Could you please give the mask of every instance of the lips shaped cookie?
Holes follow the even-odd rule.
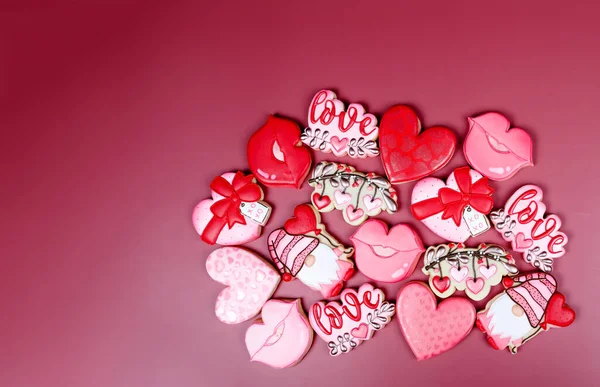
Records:
[[[219,320],[227,324],[236,324],[247,320],[257,315],[265,303],[275,291],[280,281],[280,277],[276,271],[261,258],[247,250],[237,247],[223,247],[216,250],[209,255],[206,262],[206,269],[212,279],[227,286],[218,296],[215,307],[215,312]]]
[[[296,123],[290,120],[271,115],[263,126],[253,134],[248,143],[247,152],[250,169],[261,183],[270,187],[288,187],[299,188],[302,184],[310,170],[312,160],[309,150],[304,147],[300,139],[300,129]]]
[[[415,112],[408,106],[398,105],[389,109],[382,118],[380,126],[380,149],[385,171],[391,183],[403,183],[413,181],[429,175],[442,168],[449,162],[453,155],[456,147],[456,137],[450,129],[440,126],[421,131],[421,124]]]
[[[475,169],[485,176],[493,180],[507,180],[524,167],[533,166],[532,155],[532,141],[528,133],[519,128],[510,128],[510,122],[503,115],[493,112],[489,112],[473,118],[469,118],[470,128],[464,144],[463,150],[468,163]]]
[[[313,331],[302,309],[299,299],[292,301],[277,300],[273,299],[266,302],[262,310],[261,318],[248,328],[245,339],[246,345],[252,361],[258,361],[279,369],[295,365],[304,357],[312,345],[313,337]]]
[[[355,260],[359,271],[372,280],[387,282],[399,282],[411,275],[415,268],[418,258],[425,249],[419,237],[412,228],[407,225],[401,224],[396,225],[389,230],[385,223],[379,220],[369,220],[359,227],[350,239],[355,246]]]

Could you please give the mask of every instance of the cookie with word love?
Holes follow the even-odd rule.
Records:
[[[302,134],[301,138],[304,143],[314,149],[327,153],[332,153],[337,156],[349,156],[355,158],[375,157],[379,155],[377,140],[379,133],[376,116],[366,113],[362,105],[353,103],[346,110],[343,102],[337,99],[336,94],[329,90],[321,90],[313,98],[309,108],[308,117],[308,126]]]
[[[565,302],[565,296],[558,292],[556,280],[550,274],[542,272],[536,272],[514,277],[507,277],[502,280],[503,284],[507,289],[488,302],[485,309],[477,313],[477,327],[487,335],[488,343],[496,350],[508,349],[511,353],[515,354],[519,347],[542,332],[554,327],[566,327],[572,324],[575,319],[575,312]]]
[[[435,295],[425,283],[417,281],[411,281],[399,291],[396,304],[399,325],[404,336],[412,351],[418,360],[424,360],[440,354],[451,349],[461,342],[472,330],[476,317],[475,308],[466,298],[458,297],[450,297],[438,304]]]
[[[451,243],[428,247],[424,257],[424,266],[422,270],[424,274],[429,275],[429,284],[432,290],[438,297],[445,298],[449,297],[457,290],[465,292],[468,297],[476,301],[482,300],[489,294],[491,287],[499,284],[504,276],[517,274],[518,270],[510,253],[500,246],[482,243],[477,248],[467,248],[461,243],[456,244]]]
[[[245,342],[252,361],[258,361],[278,369],[290,367],[301,361],[311,347],[313,339],[313,331],[303,310],[299,299],[292,301],[273,299],[266,302],[262,309],[261,318],[254,322],[246,331]]]
[[[555,258],[559,258],[565,254],[564,246],[568,243],[568,236],[559,230],[562,223],[560,218],[554,214],[545,216],[546,206],[542,201],[543,195],[542,189],[534,185],[527,185],[518,189],[507,201],[503,209],[492,212],[490,216],[495,228],[506,241],[512,242],[512,249],[522,253],[525,260],[536,268],[548,272],[552,271]]]
[[[210,184],[212,199],[202,200],[194,209],[192,219],[194,227],[203,241],[209,244],[232,245],[243,244],[257,239],[260,235],[263,227],[267,222],[271,213],[271,206],[263,200],[264,194],[253,175],[245,175],[241,172],[235,173],[226,173],[215,178]]]
[[[396,212],[398,208],[396,191],[386,179],[371,173],[366,174],[356,171],[353,167],[343,164],[324,161],[316,165],[308,184],[315,189],[310,197],[312,203],[319,212],[327,212],[337,209],[342,211],[344,220],[351,225],[358,225],[364,222],[368,217],[379,215],[383,210],[391,214]]]
[[[245,249],[238,247],[223,247],[211,252],[206,261],[206,270],[212,279],[227,286],[218,296],[215,306],[215,312],[218,319],[227,324],[236,324],[247,320],[257,315],[263,306],[276,290],[281,278],[275,269],[259,256]]]
[[[451,242],[465,242],[469,237],[480,235],[491,227],[486,216],[491,210],[493,206],[492,194],[495,190],[488,185],[488,179],[477,172],[466,166],[455,169],[445,182],[438,178],[428,177],[417,182],[412,191],[411,204],[411,211],[414,217],[439,236]]]
[[[344,284],[354,273],[354,264],[349,258],[355,253],[353,248],[344,246],[328,233],[321,221],[319,213],[309,204],[297,205],[294,211],[294,217],[285,222],[284,227],[273,231],[269,236],[267,241],[270,255],[282,275],[283,280],[288,282],[296,278],[312,289],[319,291],[326,298],[338,295],[342,289]]]
[[[346,289],[341,293],[340,302],[335,301],[327,303],[319,302],[313,304],[309,311],[309,320],[317,335],[327,342],[330,355],[335,356],[351,351],[364,341],[371,339],[375,331],[381,330],[390,322],[395,312],[395,305],[386,301],[382,290],[374,288],[371,284],[363,284],[358,290]]]
[[[519,128],[511,128],[508,119],[499,113],[489,112],[469,119],[470,128],[464,143],[463,151],[468,162],[472,167],[491,180],[506,180],[515,175],[520,169],[533,165],[532,157],[533,145],[531,138],[527,132]]]
[[[296,123],[288,119],[278,117],[271,115],[263,126],[251,136],[247,148],[247,154],[249,167],[259,181],[267,187],[287,187],[298,188],[302,185],[310,170],[312,160],[309,150],[303,146],[300,136],[300,128]]]

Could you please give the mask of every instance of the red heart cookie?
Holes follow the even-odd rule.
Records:
[[[544,326],[550,325],[560,327],[566,327],[570,325],[575,319],[575,314],[574,310],[565,303],[566,301],[564,295],[560,293],[556,292],[551,298],[548,305],[546,312]]]
[[[294,217],[291,218],[284,223],[284,227],[285,231],[292,235],[303,235],[310,232],[314,232],[317,236],[322,230],[318,227],[320,222],[320,217],[319,215],[310,204],[300,204],[294,210]]]
[[[403,183],[413,181],[427,176],[444,167],[450,160],[454,153],[457,141],[453,132],[448,128],[439,126],[430,128],[421,133],[421,124],[415,112],[408,106],[399,105],[391,108],[383,115],[380,125],[380,151],[387,176],[392,183]]]
[[[257,179],[266,186],[278,186],[300,188],[310,170],[312,160],[309,150],[304,147],[300,138],[301,132],[297,124],[290,120],[271,115],[263,126],[252,135],[248,143],[247,152],[249,167]]]

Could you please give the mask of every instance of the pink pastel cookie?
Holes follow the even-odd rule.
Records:
[[[389,303],[385,300],[383,292],[369,284],[363,284],[358,291],[346,289],[342,292],[340,300],[342,304],[338,302],[330,302],[326,304],[322,302],[315,303],[309,310],[309,318],[311,325],[317,334],[328,343],[330,355],[335,356],[348,352],[357,347],[362,341],[370,339],[375,331],[382,329],[390,322],[395,312],[394,304]]]
[[[441,179],[430,177],[419,180],[413,189],[411,201],[411,211],[417,220],[419,220],[433,232],[444,239],[454,242],[463,242],[472,236],[481,234],[489,229],[489,223],[485,215],[489,213],[494,205],[491,196],[494,191],[488,184],[487,179],[477,172],[467,167],[461,167],[452,172],[445,183]],[[468,221],[471,217],[466,215],[465,211],[472,213],[480,220]]]
[[[236,324],[247,320],[257,315],[265,303],[275,291],[280,281],[280,277],[275,269],[258,256],[245,249],[237,247],[223,247],[212,252],[208,257],[206,263],[207,272],[212,279],[227,286],[218,296],[215,307],[216,316],[223,322],[227,324]]]
[[[311,103],[308,114],[308,126],[302,134],[301,139],[305,144],[316,150],[328,153],[332,152],[336,156],[349,156],[355,158],[375,157],[379,155],[377,140],[380,131],[377,125],[377,119],[374,115],[366,113],[362,105],[351,103],[346,110],[343,102],[337,99],[336,94],[329,90],[321,90],[314,97]]]
[[[464,143],[463,151],[468,162],[471,166],[485,176],[493,180],[507,180],[524,167],[533,166],[532,157],[532,141],[528,133],[519,128],[510,128],[510,122],[503,115],[493,112],[489,112],[473,118],[469,118],[470,128]]]
[[[226,173],[215,178],[211,184],[212,199],[203,200],[195,207],[192,217],[193,225],[202,240],[209,244],[236,245],[247,243],[258,238],[271,213],[270,205],[262,201],[264,194],[253,175],[245,175],[240,172],[235,173]]]
[[[388,231],[388,226],[381,220],[369,220],[359,227],[350,239],[355,246],[355,259],[357,267],[364,275],[373,280],[385,282],[399,282],[411,275],[414,270],[420,255],[425,250],[419,237],[411,227],[403,224],[399,224],[393,227]]]
[[[440,354],[452,348],[462,341],[470,332],[473,327],[476,317],[475,308],[467,299],[458,297],[450,297],[437,305],[435,296],[427,285],[422,282],[413,281],[404,286],[398,294],[396,306],[398,311],[399,323],[402,332],[411,349],[418,360],[424,360]]]
[[[279,369],[295,365],[304,357],[312,345],[313,331],[302,309],[299,298],[295,301],[273,300],[267,301],[262,309],[261,318],[248,328],[245,339],[246,345],[252,361],[258,361]]]

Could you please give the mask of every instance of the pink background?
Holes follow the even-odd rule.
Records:
[[[1,199],[0,386],[31,386],[281,386],[488,385],[599,385],[596,280],[600,271],[595,243],[598,237],[598,121],[598,8],[572,2],[476,1],[362,2],[278,1],[252,6],[244,1],[219,5],[215,3],[148,7],[106,6],[37,9],[16,4],[0,15],[0,55]],[[518,355],[493,351],[475,330],[457,348],[428,361],[416,362],[395,322],[350,354],[331,359],[324,342],[317,338],[305,360],[292,369],[277,371],[250,361],[242,340],[249,321],[233,327],[218,322],[212,309],[221,286],[209,279],[204,267],[205,258],[214,248],[202,243],[190,224],[191,208],[209,194],[208,184],[216,174],[246,168],[245,146],[250,135],[274,112],[306,124],[307,107],[314,93],[325,86],[336,90],[343,101],[363,102],[378,116],[395,103],[408,103],[418,109],[425,127],[440,124],[453,128],[462,141],[467,131],[467,116],[498,109],[533,135],[535,167],[526,169],[507,182],[495,183],[497,204],[502,204],[516,188],[528,182],[542,186],[550,212],[560,215],[569,238],[568,253],[555,265],[559,287],[578,314],[574,326],[544,333],[523,347]],[[296,204],[308,201],[308,186],[300,190],[268,189],[266,198],[276,208],[264,234],[282,225]],[[443,242],[410,216],[408,205],[413,183],[399,186],[401,209],[395,216],[380,216],[390,223],[407,222],[417,228],[426,245]],[[320,297],[299,282],[280,286],[276,297],[301,297],[305,309]],[[326,214],[323,219],[337,237],[346,243],[354,228],[343,223],[340,212]],[[384,172],[379,159],[353,163],[365,171]],[[465,162],[461,150],[438,176],[445,176]],[[247,246],[266,256],[264,237]],[[471,241],[501,242],[496,231]],[[384,286],[389,300],[394,299],[401,284]],[[359,274],[349,282],[354,288],[366,280]]]

